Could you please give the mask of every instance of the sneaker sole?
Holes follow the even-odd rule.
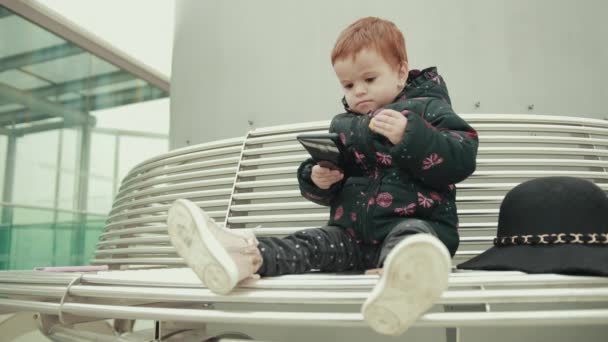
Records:
[[[417,234],[406,239],[397,245],[386,260],[383,274],[362,307],[362,314],[372,329],[381,334],[397,336],[404,332],[424,313],[433,306],[447,287],[451,263],[449,253],[444,245],[436,238],[422,234]]]
[[[230,256],[215,238],[207,226],[206,213],[189,201],[177,199],[169,210],[167,222],[170,239],[177,252],[205,285],[213,292],[219,294],[227,294],[235,287],[238,280],[238,271]]]

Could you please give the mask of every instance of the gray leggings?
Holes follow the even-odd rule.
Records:
[[[326,226],[319,228],[298,231],[283,238],[271,237],[259,237],[259,249],[263,258],[263,264],[258,273],[263,276],[276,276],[284,274],[296,274],[319,270],[323,272],[358,272],[381,267],[389,253],[400,241],[413,234],[423,233],[437,235],[433,228],[426,222],[421,219],[404,219],[392,229],[381,244],[372,245],[359,242],[340,227],[332,226]]]

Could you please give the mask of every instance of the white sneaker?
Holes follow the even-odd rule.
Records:
[[[417,234],[406,238],[397,245],[389,254],[384,264],[384,271],[371,293],[362,307],[362,313],[365,319],[372,329],[381,334],[398,336],[405,331],[438,300],[448,284],[448,278],[451,267],[451,260],[448,250],[440,240],[430,234]]]
[[[208,215],[191,201],[183,199],[177,199],[169,210],[167,222],[170,240],[178,253],[201,280],[206,287],[217,294],[227,294],[243,279],[253,276],[254,270],[254,258],[259,257],[258,242],[251,230],[245,230],[235,231],[218,226]]]

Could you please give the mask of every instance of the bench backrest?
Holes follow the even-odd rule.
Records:
[[[119,266],[162,265],[178,265],[183,263],[175,254],[166,234],[166,211],[175,198],[187,198],[193,200],[219,222],[231,228],[255,228],[258,234],[281,236],[299,229],[322,226],[328,219],[328,209],[307,201],[300,196],[296,176],[297,167],[308,155],[296,140],[296,135],[305,132],[327,132],[328,121],[254,129],[244,138],[222,141],[176,150],[144,162],[135,167],[124,180],[111,212],[105,233],[101,236],[93,263]],[[608,121],[556,116],[525,115],[472,114],[462,116],[478,131],[480,142],[477,161],[477,169],[473,176],[458,185],[457,202],[460,221],[461,245],[453,262],[458,263],[488,249],[495,234],[499,206],[506,192],[523,181],[544,176],[574,176],[591,180],[608,191]]]
[[[92,264],[109,264],[113,269],[123,266],[152,265],[178,265],[182,263],[169,242],[166,225],[167,211],[174,200],[181,198],[188,198],[205,210],[216,220],[223,221],[226,216],[242,151],[243,138],[235,138],[178,149],[140,163],[131,170],[122,183],[109,215],[105,231],[100,237],[95,254],[92,260]]]

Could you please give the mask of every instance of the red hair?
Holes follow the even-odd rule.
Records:
[[[331,54],[331,58],[332,66],[339,59],[350,57],[354,58],[363,49],[372,47],[382,55],[386,62],[395,66],[400,67],[403,63],[408,61],[404,37],[402,33],[395,24],[389,21],[375,17],[367,17],[358,20],[342,31],[337,40]]]

